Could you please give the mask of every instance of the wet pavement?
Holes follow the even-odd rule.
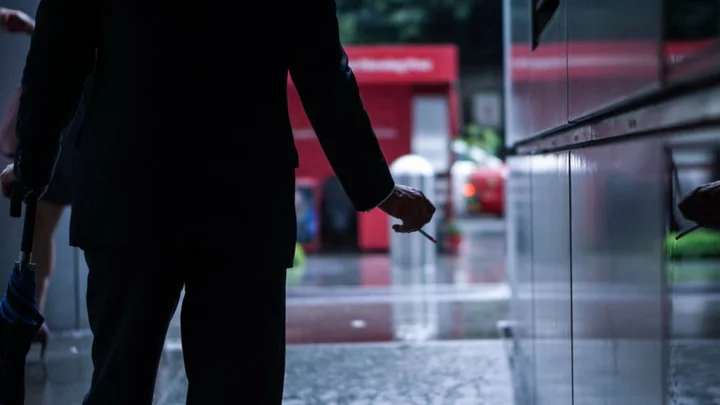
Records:
[[[297,345],[288,347],[286,385],[283,403],[289,405],[476,405],[481,404],[514,405],[507,361],[500,342],[492,340],[439,342],[314,345]],[[27,405],[74,405],[79,404],[90,380],[89,341],[87,337],[68,337],[56,341],[43,366],[35,360],[38,353],[31,352],[27,373],[28,393]],[[187,387],[182,362],[181,347],[171,339],[167,343],[161,364],[156,391],[155,405],[184,405]],[[246,404],[241,391],[237,398],[228,399],[228,404]]]
[[[392,286],[393,272],[413,270],[392,268],[388,255],[340,255],[310,256],[304,268],[289,271],[287,295],[287,331],[288,347],[285,405],[474,405],[478,404],[513,405],[507,359],[501,342],[497,340],[496,322],[507,317],[509,292],[505,270],[504,223],[498,220],[466,221],[459,225],[467,232],[458,256],[440,256],[433,275],[434,284]],[[79,403],[89,381],[92,368],[89,359],[90,340],[86,331],[62,332],[51,343],[45,365],[38,362],[37,347],[31,350],[28,367],[28,405],[74,405]],[[179,337],[179,310],[172,321],[158,378],[156,405],[183,405],[186,388]],[[246,404],[240,396],[227,403]]]
[[[469,221],[459,224],[467,232],[458,256],[440,256],[433,278],[435,283],[427,285],[392,285],[394,269],[387,255],[348,255],[310,256],[304,269],[290,270],[287,296],[287,329],[288,347],[285,405],[463,405],[467,404],[520,405],[513,402],[510,373],[504,342],[497,341],[496,322],[507,318],[510,291],[506,282],[504,228],[501,221]],[[720,354],[720,289],[683,283],[682,288],[674,288],[672,296],[672,340],[667,343],[668,377],[668,405],[720,405],[720,374],[717,370]],[[45,365],[38,363],[37,347],[32,350],[28,367],[28,405],[78,405],[90,378],[89,339],[85,332],[63,333],[52,342]],[[179,319],[176,315],[171,326],[158,378],[156,405],[183,405],[186,387],[179,340]],[[583,389],[589,402],[599,386],[591,381],[603,381],[608,371],[591,361],[577,366],[587,366],[589,375],[595,375]],[[556,391],[565,395],[572,387],[563,385],[565,376],[558,375]],[[546,352],[544,359],[551,362],[552,350],[538,339],[536,349]],[[637,352],[637,341],[628,341],[628,352]],[[245,403],[240,397],[227,403]],[[586,344],[607,344],[602,340]],[[621,298],[617,305],[628,305]]]

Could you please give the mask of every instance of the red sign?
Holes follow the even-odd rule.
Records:
[[[458,72],[458,51],[455,45],[424,45],[422,46],[349,46],[345,48],[349,58],[349,63],[358,81],[363,84],[442,84],[453,83],[457,80]]]
[[[458,78],[458,51],[454,45],[433,45],[429,46],[351,46],[346,48],[350,65],[359,83],[361,97],[372,123],[374,130],[387,161],[391,162],[411,151],[412,111],[412,100],[415,95],[424,94],[448,95],[451,111],[449,124],[454,134],[458,114],[453,85]],[[296,171],[297,177],[307,177],[317,181],[321,190],[328,179],[334,175],[305,113],[300,98],[288,80],[288,109],[301,165]],[[358,215],[358,244],[361,249],[386,249],[388,245],[388,220],[386,215],[378,210]],[[341,132],[334,135],[341,138],[345,135]]]

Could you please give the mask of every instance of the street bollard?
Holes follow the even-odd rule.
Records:
[[[408,275],[411,279],[401,281],[401,284],[411,284],[424,283],[427,275],[426,270],[434,270],[437,260],[437,246],[417,232],[409,234],[397,233],[390,228],[390,249],[392,266],[400,268],[413,269]],[[428,199],[434,202],[435,174],[431,165],[425,158],[414,155],[406,155],[396,160],[390,167],[391,172],[396,183],[415,188],[423,192]],[[432,236],[437,238],[437,219],[434,219],[422,229]]]
[[[391,277],[394,291],[400,295],[393,306],[393,323],[396,340],[423,341],[437,337],[439,323],[438,304],[436,296],[437,246],[418,232],[408,234],[395,232],[390,228],[390,241]],[[425,158],[414,155],[406,155],[396,160],[390,167],[395,182],[421,190],[431,202],[435,200],[435,174],[432,166]],[[437,220],[435,218],[422,229],[433,237],[437,237]]]

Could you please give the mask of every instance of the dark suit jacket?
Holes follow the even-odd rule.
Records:
[[[230,2],[210,3],[211,10],[164,0],[42,0],[37,13],[37,23],[24,73],[18,125],[18,169],[21,180],[29,186],[47,183],[57,154],[61,129],[70,121],[88,75],[95,69],[94,85],[76,145],[79,149],[79,176],[73,206],[71,242],[82,249],[110,245],[145,244],[197,248],[244,248],[288,262],[295,242],[294,195],[294,169],[299,164],[287,111],[287,76],[289,71],[326,155],[357,210],[370,210],[390,194],[394,184],[359,95],[358,87],[339,40],[334,0],[285,0],[270,2]]]

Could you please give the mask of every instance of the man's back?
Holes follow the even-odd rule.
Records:
[[[97,144],[108,144],[109,134],[105,131],[94,131],[96,127],[120,127],[111,143],[127,149],[126,153],[151,153],[153,159],[167,160],[171,167],[187,164],[188,159],[203,164],[211,181],[221,181],[217,176],[231,175],[231,167],[244,172],[249,164],[256,168],[257,161],[276,155],[275,166],[292,167],[296,165],[290,125],[287,115],[286,90],[290,45],[289,28],[284,23],[283,4],[259,2],[243,8],[230,4],[231,10],[218,9],[216,14],[206,16],[199,12],[170,2],[137,0],[106,0],[98,40],[97,77],[82,143],[93,144],[92,136],[98,138]],[[273,15],[272,25],[256,24],[267,15]],[[269,27],[267,32],[260,32],[257,27]],[[230,181],[239,181],[234,172]],[[285,154],[277,157],[278,149]]]
[[[404,222],[395,226],[398,232],[415,231],[431,220],[434,208],[419,191],[395,185],[359,96],[358,88],[339,40],[334,0],[285,0],[279,3],[222,2],[211,16],[164,0],[42,0],[23,79],[23,95],[19,105],[17,162],[0,174],[4,196],[17,178],[24,190],[36,195],[49,183],[62,129],[71,119],[87,76],[95,69],[94,85],[77,142],[80,167],[73,204],[72,240],[84,250],[88,269],[87,296],[88,318],[93,335],[93,377],[84,405],[105,405],[113,403],[151,404],[165,335],[183,288],[182,319],[183,356],[188,383],[187,404],[229,403],[241,390],[250,403],[279,405],[282,401],[285,329],[285,268],[291,267],[296,236],[294,169],[297,163],[287,111],[287,71],[291,75],[319,141],[356,210],[369,210],[377,206]],[[253,326],[252,332],[235,335],[227,330],[236,321]],[[257,295],[245,294],[241,286],[250,286]],[[233,341],[230,351],[221,339],[225,336]]]
[[[373,208],[395,187],[359,96],[358,88],[340,44],[334,0],[316,0],[219,4],[213,15],[166,1],[128,0],[43,0],[38,13],[38,28],[34,36],[23,81],[25,96],[20,111],[19,140],[27,161],[48,162],[57,125],[65,120],[70,104],[77,103],[82,81],[94,67],[95,83],[78,139],[81,173],[74,202],[72,240],[78,246],[137,243],[233,248],[247,240],[246,232],[258,239],[273,238],[292,252],[295,236],[294,203],[294,169],[298,163],[287,111],[287,75],[289,70],[325,153],[358,211]],[[43,164],[30,164],[25,177],[42,184]],[[62,24],[74,24],[75,29],[58,37],[60,14],[68,18]]]

